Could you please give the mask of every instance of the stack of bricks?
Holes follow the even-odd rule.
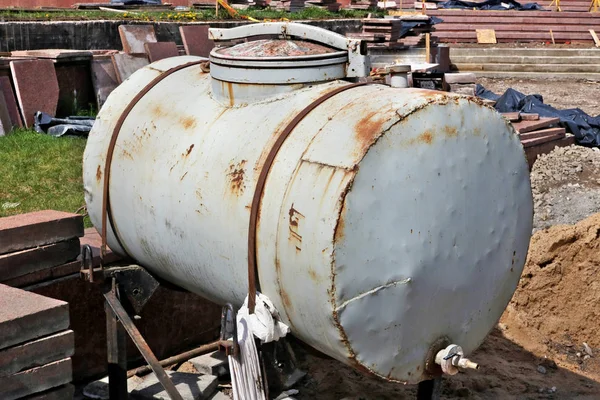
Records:
[[[272,0],[269,4],[272,9],[294,12],[301,10],[305,7],[305,0]]]
[[[57,400],[73,398],[74,388],[70,383],[72,379],[72,370],[71,357],[74,352],[74,338],[73,331],[69,330],[69,315],[68,304],[62,301],[52,299],[19,289],[0,284],[0,398],[4,400],[26,399],[33,400]]]

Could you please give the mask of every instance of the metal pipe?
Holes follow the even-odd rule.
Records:
[[[170,365],[177,364],[188,360],[197,356],[199,356],[218,349],[220,341],[216,341],[196,348],[159,361],[159,365],[163,367]],[[153,371],[149,365],[145,365],[128,371],[126,376],[129,378],[135,375],[147,373]]]

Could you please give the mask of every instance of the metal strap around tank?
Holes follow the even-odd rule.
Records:
[[[340,87],[325,94],[315,100],[296,115],[279,135],[277,139],[269,151],[259,176],[252,201],[249,224],[248,239],[248,306],[250,314],[254,313],[258,278],[257,277],[256,241],[258,217],[261,202],[266,182],[267,177],[277,154],[285,141],[298,124],[313,110],[325,101],[338,94],[347,90],[369,84],[368,82],[351,84]]]
[[[110,208],[109,184],[110,180],[111,165],[117,139],[125,120],[138,102],[154,87],[163,80],[174,73],[183,69],[208,62],[205,59],[200,61],[195,61],[179,65],[168,70],[156,77],[145,86],[130,102],[120,116],[113,130],[107,151],[104,170],[103,195],[102,200],[101,219],[102,223],[101,236],[102,237],[100,258],[102,265],[106,254],[107,242],[107,220],[109,220],[115,237],[119,245],[126,254],[127,252],[118,235],[115,229]]]

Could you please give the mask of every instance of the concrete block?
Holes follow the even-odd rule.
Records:
[[[98,380],[90,383],[84,388],[83,393],[87,398],[99,400],[110,400],[109,393],[109,381],[108,376]],[[128,393],[131,393],[142,381],[143,383],[143,378],[137,376],[133,376],[127,380]]]
[[[0,377],[0,398],[4,400],[11,400],[18,399],[33,394],[39,393],[69,383],[72,379],[72,368],[70,359],[66,359],[48,364],[5,377]]]
[[[3,254],[40,246],[56,243],[77,237],[81,237],[84,233],[83,216],[59,211],[47,210],[0,218],[0,254]]]
[[[179,52],[177,46],[175,42],[158,42],[156,43],[146,43],[145,48],[146,52],[151,63],[162,59],[167,58],[179,56]]]
[[[119,53],[111,55],[116,74],[119,83],[124,81],[135,72],[139,69],[149,64],[149,62],[145,55],[140,57],[133,56],[125,53]]]
[[[182,39],[187,55],[199,56],[204,57],[208,57],[210,52],[215,46],[213,41],[209,39],[208,34],[209,25],[191,25],[187,26],[181,26],[179,28]]]
[[[216,390],[218,383],[217,377],[209,375],[201,375],[170,371],[166,371],[184,400],[201,400],[208,399]],[[134,400],[163,399],[169,400],[170,398],[154,374],[149,374],[144,380],[136,389],[132,391],[130,398]]]
[[[476,77],[474,73],[445,73],[444,76],[446,83],[451,84],[456,83],[465,84],[476,83]]]
[[[0,255],[0,282],[2,282],[37,271],[57,266],[76,260],[80,253],[80,243],[78,237],[57,243]]]
[[[144,44],[147,43],[157,42],[155,31],[153,25],[120,25],[118,28],[119,33],[123,47],[123,51],[128,54],[146,54]]]
[[[17,103],[14,93],[11,81],[9,76],[0,76],[0,89],[3,94],[13,128],[16,127],[22,127],[23,125]]]
[[[19,105],[26,127],[32,127],[34,124],[34,114],[38,111],[42,111],[52,116],[55,116],[59,97],[59,87],[53,60],[41,59],[39,60],[15,61],[10,61],[10,67]]]
[[[216,351],[211,353],[206,354],[190,359],[189,361],[199,373],[204,374],[212,375],[220,377],[229,374],[229,366],[227,357],[224,353],[219,351]]]
[[[68,303],[53,299],[19,289],[0,284],[0,350],[67,329],[69,325],[69,316]]]
[[[67,384],[44,392],[27,397],[27,400],[70,400],[74,398],[75,387],[71,384]]]
[[[70,329],[50,336],[45,337],[8,348],[0,350],[0,377],[17,373],[24,370],[44,365],[56,361],[68,358],[72,356],[74,352],[74,333]]]
[[[450,93],[451,92],[465,95],[474,96],[475,92],[475,85],[473,84],[449,84]]]

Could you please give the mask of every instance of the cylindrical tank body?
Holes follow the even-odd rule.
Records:
[[[340,92],[311,111],[294,129],[277,154],[265,184],[257,228],[257,261],[261,292],[270,298],[295,335],[318,350],[358,369],[388,380],[413,383],[426,378],[425,364],[433,346],[443,338],[462,346],[467,354],[477,347],[496,323],[515,290],[525,260],[532,223],[532,202],[528,169],[521,144],[507,120],[475,99],[416,89],[397,89],[382,85],[367,85]],[[232,302],[239,306],[247,294],[247,253],[250,209],[258,177],[274,141],[293,118],[315,99],[349,82],[339,80],[313,85],[246,85],[217,81],[195,64],[175,72],[148,91],[126,117],[116,143],[110,178],[110,202],[114,226],[109,228],[108,245],[118,253],[124,251],[156,275],[219,303]],[[105,158],[113,128],[127,105],[142,88],[166,70],[198,58],[182,57],[162,60],[140,70],[113,92],[104,106],[90,135],[84,157],[84,183],[89,214],[95,226],[100,229]],[[115,231],[124,247],[118,246]]]

